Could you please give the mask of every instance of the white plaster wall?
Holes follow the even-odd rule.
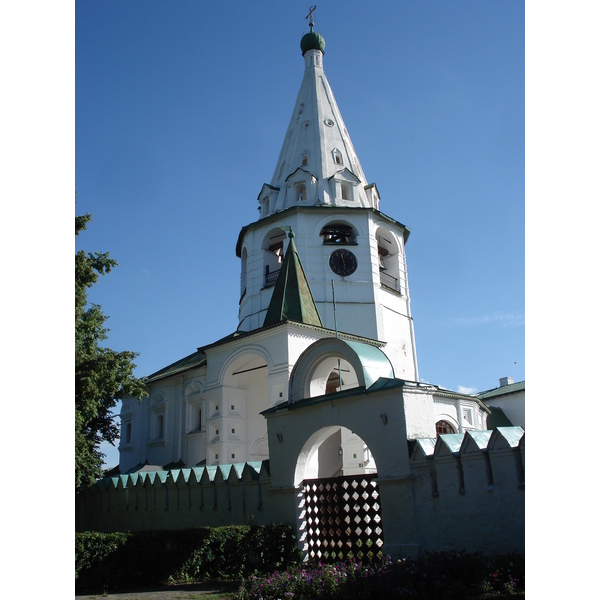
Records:
[[[502,409],[509,420],[516,426],[522,426],[525,430],[525,390],[497,398],[493,398],[483,401],[489,406],[497,407]]]
[[[325,215],[319,211],[293,211],[283,214],[281,218],[264,224],[258,223],[246,232],[243,246],[247,248],[247,293],[241,303],[239,313],[242,330],[247,331],[261,327],[272,295],[273,288],[262,289],[264,281],[264,262],[262,246],[265,235],[277,228],[291,227],[294,232],[294,241],[316,305],[324,327],[331,329],[339,330],[374,339],[383,339],[382,333],[386,326],[375,305],[379,298],[379,273],[376,236],[377,225],[383,222],[371,212],[362,210],[341,212],[327,210]],[[345,246],[357,256],[358,268],[352,275],[342,278],[332,273],[329,267],[329,256],[337,247],[323,244],[323,238],[318,234],[324,225],[333,221],[351,224],[357,232],[357,246]],[[404,297],[387,293],[384,297],[388,309],[402,315],[408,315],[408,301],[405,293]],[[400,346],[406,342],[410,344],[412,355],[411,323],[402,325],[403,331]],[[334,316],[333,306],[332,279],[335,286],[336,311]],[[399,247],[403,247],[400,230],[395,234]],[[287,238],[284,242],[284,253],[288,244]],[[395,226],[386,223],[390,229]]]
[[[434,407],[432,390],[413,390],[408,387],[403,387],[403,399],[406,422],[407,439],[435,437],[435,426]]]

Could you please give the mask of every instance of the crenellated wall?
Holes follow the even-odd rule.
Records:
[[[385,551],[394,553],[394,549],[403,552],[449,550],[496,552],[524,551],[524,469],[525,437],[522,427],[507,427],[492,430],[443,435],[410,441],[410,476],[387,477],[381,471],[378,475],[381,492]],[[262,525],[277,521],[299,526],[294,502],[286,502],[286,489],[293,496],[301,492],[272,486],[269,461],[137,473],[107,478],[81,491],[76,498],[76,531],[136,531],[244,524]]]
[[[414,478],[414,502],[419,544],[423,550],[464,549],[468,551],[489,550],[497,552],[524,551],[525,510],[524,469],[525,437],[521,427],[504,427],[493,430],[442,435],[437,438],[414,440],[411,455],[411,468]]]
[[[134,531],[180,529],[195,527],[250,524],[261,525],[273,522],[271,512],[269,461],[158,471],[142,472],[106,478],[82,490],[76,497],[76,531]]]

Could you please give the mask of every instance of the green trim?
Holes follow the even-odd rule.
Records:
[[[520,392],[525,390],[525,381],[521,381],[513,384],[509,384],[488,390],[477,394],[478,398],[485,399],[506,395],[508,394]]]

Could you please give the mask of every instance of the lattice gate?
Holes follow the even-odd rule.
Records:
[[[349,558],[370,559],[378,556],[383,545],[383,534],[379,500],[380,496],[375,474],[366,475],[344,476],[326,479],[313,479],[304,481],[304,516],[308,557],[323,562],[335,562]]]

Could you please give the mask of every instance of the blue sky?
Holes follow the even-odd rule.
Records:
[[[297,2],[86,1],[76,3],[75,82],[77,213],[92,212],[93,221],[77,241],[77,249],[108,251],[120,266],[99,282],[89,295],[109,316],[109,346],[138,352],[136,375],[149,374],[236,329],[240,265],[234,249],[241,227],[257,219],[257,197],[263,183],[271,178],[305,67],[298,44],[308,28],[308,4]],[[525,125],[524,2],[430,1],[420,2],[320,2],[315,13],[315,27],[326,39],[324,68],[366,175],[380,189],[382,211],[408,226],[412,232],[406,249],[420,378],[452,390],[474,392],[496,387],[501,376],[525,379],[524,211]],[[117,463],[116,451],[107,456],[109,467]]]

